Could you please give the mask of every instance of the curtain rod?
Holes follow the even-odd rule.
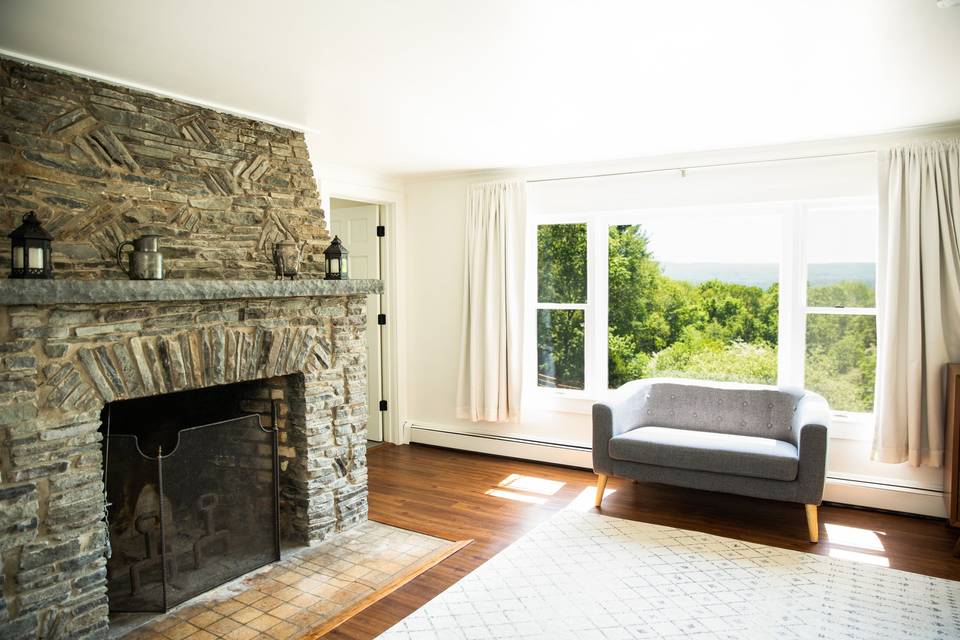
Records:
[[[685,175],[686,170],[736,166],[789,161],[865,155],[876,154],[877,150],[850,152],[816,155],[799,156],[770,159],[695,165],[617,172],[595,174],[576,176],[568,176],[552,178],[544,178],[527,180],[526,183],[535,183],[621,176],[654,173],[679,171]]]

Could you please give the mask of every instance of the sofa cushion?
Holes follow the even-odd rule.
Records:
[[[653,465],[785,481],[795,480],[798,472],[798,452],[795,446],[787,442],[768,438],[652,426],[637,428],[612,438],[609,444],[609,456],[614,459]]]
[[[663,380],[652,381],[642,399],[643,405],[638,426],[652,426],[726,433],[795,442],[792,426],[797,404],[804,394],[803,390],[734,383],[705,383],[694,380]]]

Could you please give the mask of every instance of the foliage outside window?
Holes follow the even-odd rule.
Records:
[[[587,301],[587,224],[557,224],[538,226],[537,241],[537,364],[538,386],[565,389],[585,389],[585,351],[584,347],[585,319],[584,313]]]
[[[836,411],[872,413],[876,359],[875,282],[876,209],[862,202],[852,207],[784,205],[766,211],[671,213],[670,218],[643,214],[589,217],[583,222],[539,225],[537,229],[537,305],[536,313],[538,386],[598,392],[643,377],[678,377],[803,386],[822,393]],[[607,256],[606,268],[589,272],[587,256]],[[794,297],[780,296],[785,281]],[[602,339],[592,356],[588,344]],[[606,297],[587,294],[596,286]],[[593,325],[606,334],[594,337]],[[796,319],[781,327],[783,317]],[[598,359],[590,374],[590,358]],[[597,251],[589,243],[604,243]]]
[[[804,378],[805,386],[824,395],[835,410],[851,412],[873,412],[874,390],[877,350],[875,277],[876,267],[877,221],[875,212],[867,210],[841,211],[824,210],[806,212],[804,228],[807,263],[806,314]]]
[[[658,260],[650,237],[642,224],[609,226],[608,284],[610,301],[608,319],[608,385],[614,388],[634,379],[649,377],[677,377],[774,384],[777,378],[778,287],[776,282],[765,286],[727,281],[714,275],[717,265],[683,264],[684,277],[672,277]],[[696,233],[697,225],[690,225],[689,232]]]

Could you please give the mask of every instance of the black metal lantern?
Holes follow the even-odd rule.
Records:
[[[324,252],[326,268],[326,272],[325,279],[332,280],[343,280],[348,279],[348,251],[342,244],[338,236],[335,236],[331,244]]]
[[[41,225],[34,211],[24,215],[22,224],[7,236],[11,239],[11,278],[20,279],[52,279],[51,241],[52,237]]]

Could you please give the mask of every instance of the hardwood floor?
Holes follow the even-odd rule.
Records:
[[[372,638],[387,629],[572,501],[583,497],[592,505],[597,478],[592,472],[416,445],[402,446],[382,445],[368,453],[370,519],[454,540],[472,538],[475,542],[334,630],[326,638]],[[809,544],[803,506],[646,484],[611,477],[601,511],[606,515],[700,531],[778,547],[883,564],[893,568],[960,581],[960,560],[951,555],[958,534],[939,521],[825,505],[820,510],[820,544]]]

